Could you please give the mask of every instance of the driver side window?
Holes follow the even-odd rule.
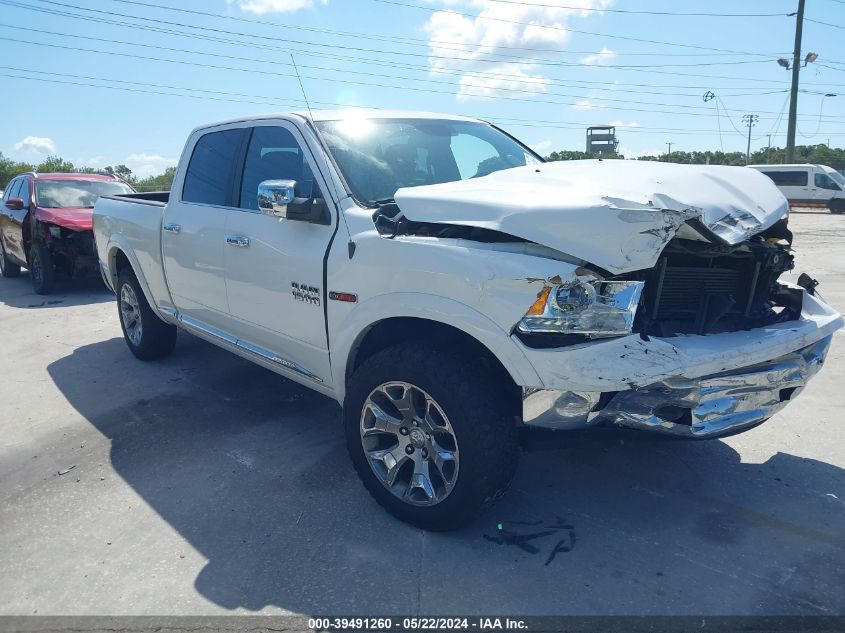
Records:
[[[828,190],[841,190],[839,186],[835,183],[831,177],[826,174],[816,173],[814,176],[815,185],[820,188]]]
[[[322,197],[315,181],[313,173],[301,147],[290,131],[285,128],[276,126],[261,126],[253,128],[246,156],[240,190],[239,208],[258,211],[257,193],[259,184],[266,180],[292,180],[296,182],[294,193],[297,198],[317,198]]]

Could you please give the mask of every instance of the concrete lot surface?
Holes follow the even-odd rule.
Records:
[[[451,534],[428,534],[396,522],[365,493],[346,456],[336,403],[188,335],[181,334],[176,352],[163,362],[141,363],[131,356],[122,340],[113,297],[97,283],[63,287],[47,298],[33,294],[27,275],[0,284],[0,614],[212,614],[234,612],[333,614],[845,614],[845,386],[845,334],[836,334],[826,367],[797,400],[764,426],[724,441],[671,441],[614,430],[532,439],[510,494],[479,522]],[[806,212],[792,214],[798,268],[818,277],[824,298],[845,310],[845,216]],[[541,530],[531,524],[567,526],[534,541],[537,554],[490,541],[500,520],[521,531]],[[545,562],[560,541],[572,548]]]

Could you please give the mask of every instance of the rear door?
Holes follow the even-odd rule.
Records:
[[[328,382],[330,370],[323,304],[327,295],[323,286],[324,258],[335,231],[336,213],[326,187],[307,145],[296,126],[284,121],[269,121],[251,129],[238,196],[238,208],[228,211],[226,229],[227,242],[224,257],[229,308],[242,346],[274,363],[312,380]],[[257,193],[260,181],[282,179],[296,180],[295,196],[303,198],[324,198],[328,206],[325,224],[279,218],[259,211]]]
[[[2,211],[0,230],[2,234],[3,246],[8,255],[19,264],[25,266],[27,265],[23,236],[23,223],[30,209],[32,197],[27,176],[22,176],[15,179],[10,183],[4,196],[5,198]],[[5,203],[12,199],[23,199],[23,208],[18,210],[9,209]]]
[[[162,249],[166,279],[174,304],[184,322],[209,334],[224,338],[230,326],[223,259],[225,244],[225,226],[227,213],[234,205],[234,178],[242,156],[245,127],[222,126],[198,131],[189,160],[188,165],[180,182],[176,183],[164,213],[162,231]]]

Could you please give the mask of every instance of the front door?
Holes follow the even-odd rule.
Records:
[[[253,127],[247,148],[238,200],[238,209],[228,211],[226,227],[227,246],[224,255],[228,302],[242,346],[309,379],[328,382],[330,370],[323,306],[326,294],[323,284],[324,258],[335,229],[336,216],[331,200],[325,199],[330,209],[328,225],[285,219],[260,213],[257,198],[258,185],[261,181],[287,179],[296,181],[296,196],[323,198],[326,187],[321,178],[315,177],[314,162],[300,133],[293,125],[282,121]]]
[[[244,136],[248,130],[242,127],[229,128],[203,132],[196,142],[183,181],[175,183],[164,214],[162,230],[162,248],[165,274],[172,299],[183,321],[211,333],[226,331],[230,325],[225,283],[224,256],[226,238],[225,227],[228,211],[233,205],[235,173],[239,164]]]

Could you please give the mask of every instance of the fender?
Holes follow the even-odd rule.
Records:
[[[542,382],[520,347],[510,338],[509,334],[482,313],[460,302],[440,296],[422,293],[397,292],[380,295],[361,303],[341,322],[331,329],[334,334],[330,351],[333,377],[338,401],[342,403],[345,391],[346,367],[352,350],[370,328],[378,322],[388,318],[407,317],[426,319],[454,327],[479,341],[500,361],[518,386],[542,386]]]
[[[117,291],[117,273],[116,260],[118,252],[122,253],[127,259],[150,306],[155,310],[159,317],[168,322],[175,323],[174,316],[158,309],[158,302],[154,296],[141,266],[134,251],[129,245],[128,241],[122,234],[111,234],[106,248],[108,267],[108,274],[113,288]]]

